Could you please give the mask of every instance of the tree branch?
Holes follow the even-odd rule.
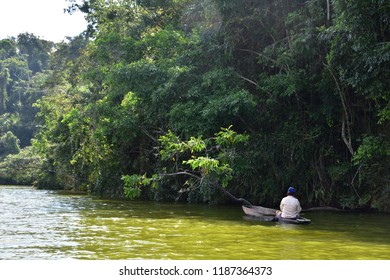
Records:
[[[213,186],[221,191],[226,195],[235,201],[242,203],[242,204],[251,206],[252,204],[248,201],[242,198],[238,198],[232,194],[228,191],[216,181],[212,180],[211,182]],[[196,175],[188,171],[178,171],[180,172],[171,173],[159,174],[157,175],[161,177],[166,176],[186,175],[187,175],[202,181],[204,177],[202,176]]]
[[[244,79],[244,80],[249,82],[256,86],[257,86],[259,85],[255,82],[249,79],[244,77],[241,75],[238,76],[243,79]]]
[[[342,128],[341,135],[343,140],[352,156],[354,155],[354,151],[352,146],[351,133],[350,123],[348,113],[348,109],[344,91],[342,89],[340,85],[338,80],[332,70],[330,66],[326,64],[324,64],[326,68],[327,68],[334,80],[337,88],[337,90],[339,93],[343,109],[342,124]]]

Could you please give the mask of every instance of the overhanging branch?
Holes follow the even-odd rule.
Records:
[[[226,195],[232,199],[237,202],[239,202],[245,205],[252,205],[250,202],[242,198],[238,198],[225,189],[224,187],[217,182],[213,180],[211,182],[213,186],[221,191]],[[170,173],[158,174],[159,177],[170,176],[184,175],[192,177],[197,179],[198,180],[203,180],[204,178],[203,176],[197,175],[191,172],[187,171],[178,171],[180,172]]]

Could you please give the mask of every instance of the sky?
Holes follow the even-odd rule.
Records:
[[[18,34],[27,32],[32,33],[39,38],[55,42],[60,42],[68,36],[72,37],[77,35],[86,29],[87,24],[82,13],[78,11],[72,15],[64,13],[64,9],[68,7],[69,2],[65,0],[0,0],[0,39],[4,39],[8,37],[17,37]]]

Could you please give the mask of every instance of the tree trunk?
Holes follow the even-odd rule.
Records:
[[[347,105],[346,94],[346,90],[342,88],[339,82],[329,65],[325,65],[334,79],[341,101],[343,110],[342,111],[342,121],[341,119],[342,125],[341,136],[351,155],[352,157],[354,154],[354,150],[352,146],[351,131],[351,125],[348,106]]]

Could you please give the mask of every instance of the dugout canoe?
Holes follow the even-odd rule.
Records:
[[[252,206],[242,206],[242,208],[245,214],[251,216],[275,216],[277,210],[275,209],[258,206],[250,205]]]
[[[242,208],[245,214],[250,217],[263,221],[269,221],[282,223],[295,224],[307,224],[311,223],[311,220],[306,218],[301,217],[296,219],[290,219],[278,217],[276,215],[276,209],[268,208],[260,206],[255,206],[251,205],[253,206],[242,206]]]

